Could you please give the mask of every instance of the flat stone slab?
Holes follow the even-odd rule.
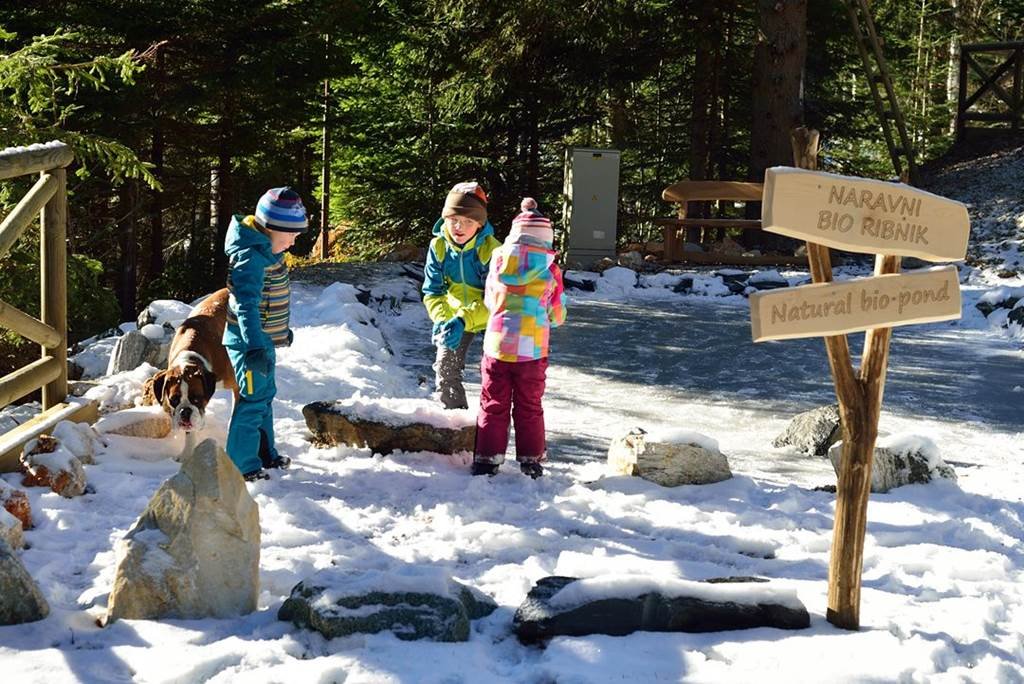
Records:
[[[417,452],[425,451],[448,454],[474,450],[476,432],[475,423],[467,412],[448,411],[443,413],[450,418],[427,421],[433,416],[429,413],[406,415],[377,406],[368,409],[368,405],[342,401],[329,402],[314,402],[303,407],[303,415],[316,443],[323,445],[344,444],[357,447],[368,447],[375,453],[387,455],[395,451]]]
[[[641,631],[698,633],[766,627],[785,629],[803,629],[811,625],[807,610],[792,591],[773,589],[767,580],[747,577],[730,577],[697,582],[678,580],[659,582],[620,577],[584,579],[551,575],[538,581],[514,615],[513,628],[521,643],[536,643],[557,636],[583,636],[593,634],[621,636]]]
[[[381,571],[348,571],[331,568],[319,572],[296,585],[278,612],[278,619],[317,631],[329,639],[359,633],[367,634],[389,631],[402,640],[428,639],[441,642],[461,642],[469,640],[470,620],[487,616],[498,607],[492,600],[482,593],[430,569],[413,569],[408,573],[392,573]]]

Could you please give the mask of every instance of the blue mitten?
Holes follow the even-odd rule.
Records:
[[[246,351],[245,364],[248,369],[265,376],[268,375],[270,367],[270,360],[266,350],[262,348],[256,348]]]
[[[438,321],[433,323],[431,335],[431,339],[434,344],[437,345],[443,344],[444,330],[445,321]]]
[[[465,328],[465,321],[460,317],[456,316],[444,323],[443,330],[443,342],[446,347],[453,349],[458,347],[462,339]]]

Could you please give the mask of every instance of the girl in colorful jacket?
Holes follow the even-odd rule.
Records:
[[[542,462],[546,459],[546,443],[542,399],[545,388],[550,328],[563,324],[566,316],[564,289],[561,272],[555,262],[551,221],[540,214],[535,199],[523,198],[521,212],[513,221],[510,235],[493,257],[485,288],[485,302],[490,314],[484,340],[484,354],[481,367],[481,396],[472,474],[495,476],[507,450],[510,419],[515,423],[516,457],[522,472],[536,479],[543,474]]]
[[[299,195],[289,187],[269,189],[260,199],[254,216],[235,215],[225,236],[225,251],[229,259],[228,287],[230,294],[223,342],[233,367],[235,378],[240,389],[230,420],[226,451],[246,480],[268,479],[264,468],[285,468],[291,461],[277,452],[274,441],[272,401],[276,393],[275,372],[275,347],[291,345],[293,335],[289,327],[290,286],[288,271],[283,254],[308,227],[307,216]]]
[[[493,228],[487,220],[487,195],[476,182],[457,183],[447,195],[441,217],[434,226],[424,270],[424,304],[433,323],[432,340],[437,347],[434,367],[439,398],[446,409],[464,409],[468,407],[463,381],[466,355],[475,335],[486,326],[488,313],[483,301],[483,287],[492,253],[501,244],[493,235]]]

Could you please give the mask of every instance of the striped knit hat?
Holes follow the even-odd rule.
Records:
[[[542,215],[537,208],[537,203],[533,198],[527,197],[521,201],[521,213],[513,219],[510,237],[516,238],[520,235],[526,235],[542,241],[549,246],[553,243],[553,228],[550,220]]]
[[[482,187],[477,182],[464,182],[456,184],[448,193],[442,212],[442,218],[449,218],[455,216],[465,217],[477,221],[482,225],[487,222],[487,206],[488,198]]]
[[[292,188],[287,187],[273,188],[264,193],[258,203],[255,214],[256,219],[266,228],[279,231],[300,233],[305,232],[308,227],[307,215],[300,196]]]

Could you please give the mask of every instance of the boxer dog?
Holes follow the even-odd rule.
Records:
[[[176,460],[181,460],[195,447],[193,432],[205,426],[205,408],[218,386],[231,389],[237,402],[239,389],[235,380],[232,366],[222,342],[226,321],[229,291],[226,287],[208,296],[199,303],[176,331],[170,346],[167,369],[156,373],[143,387],[143,403],[147,405],[161,405],[171,418],[172,430],[183,430],[186,435],[185,448]]]

